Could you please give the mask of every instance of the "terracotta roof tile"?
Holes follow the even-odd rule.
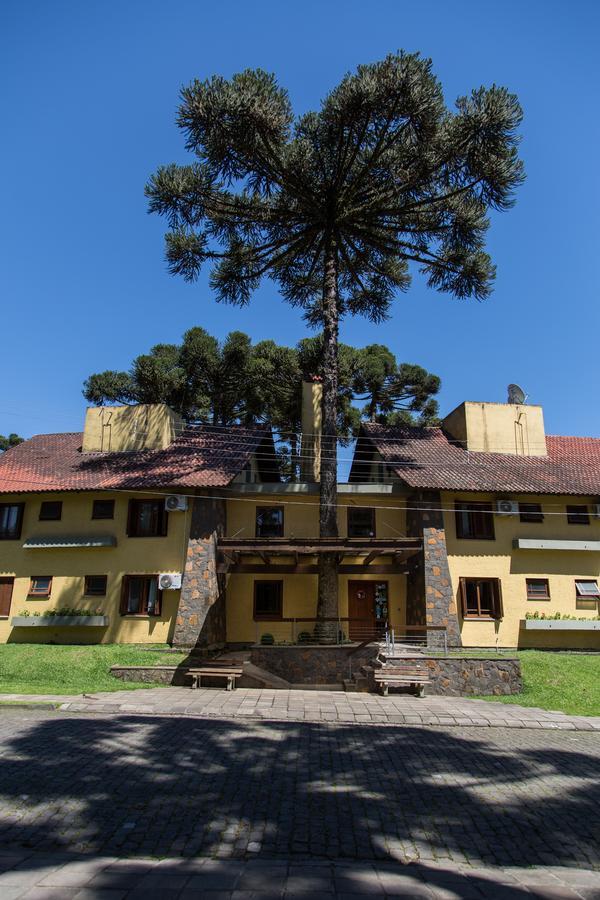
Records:
[[[226,428],[198,427],[189,428],[165,450],[110,453],[81,453],[82,436],[80,432],[37,435],[0,455],[0,493],[51,491],[209,487],[227,485],[247,464],[251,456],[265,440],[272,442],[269,429],[263,426],[250,429],[237,426]]]
[[[368,424],[363,427],[362,432],[401,479],[410,487],[426,489],[468,491],[496,491],[548,494],[583,495],[600,495],[600,439],[583,437],[546,436],[547,457],[527,457],[496,453],[470,452],[451,440],[440,428],[388,427]]]

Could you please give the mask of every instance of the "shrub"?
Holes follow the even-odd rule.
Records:
[[[311,643],[313,642],[314,638],[312,633],[307,631],[303,631],[298,634],[297,642],[302,644]]]
[[[263,633],[260,640],[261,645],[272,645],[275,643],[274,636],[270,633]]]

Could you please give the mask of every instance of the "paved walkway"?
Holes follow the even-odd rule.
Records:
[[[423,727],[300,722],[78,713],[5,707],[0,713],[0,849],[77,853],[100,856],[211,858],[244,861],[257,857],[287,863],[297,860],[415,863],[429,865],[530,867],[551,866],[600,870],[600,736],[594,732],[470,727]]]
[[[387,697],[374,694],[308,690],[238,689],[230,692],[213,688],[197,689],[168,687],[99,693],[81,696],[59,696],[3,694],[2,699],[17,702],[53,702],[65,710],[83,712],[122,713],[220,718],[259,718],[269,720],[370,724],[521,728],[536,729],[558,729],[574,731],[600,731],[600,717],[582,717],[530,707],[457,697],[441,697],[435,696],[420,698],[405,694],[393,694]]]
[[[0,895],[2,899],[73,900],[126,900],[215,899],[314,897],[405,897],[447,900],[470,898],[521,900],[534,897],[552,900],[559,898],[598,898],[600,890],[600,873],[554,866],[528,869],[437,865],[431,861],[400,866],[388,863],[298,860],[289,863],[276,860],[239,861],[162,859],[132,859],[101,856],[89,857],[0,852]]]

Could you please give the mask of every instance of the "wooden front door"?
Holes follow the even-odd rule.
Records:
[[[361,621],[349,622],[349,638],[354,641],[362,641],[376,636],[375,599],[375,582],[367,581],[348,581],[348,615],[351,620],[356,619]]]

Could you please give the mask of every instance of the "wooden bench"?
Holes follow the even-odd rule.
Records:
[[[425,686],[431,683],[428,675],[427,668],[418,664],[406,664],[404,665],[387,666],[374,672],[374,676],[375,682],[381,684],[383,695],[387,697],[389,686],[395,686],[408,685],[416,687],[418,696],[424,696]]]
[[[192,689],[200,688],[202,677],[219,677],[227,679],[226,690],[230,691],[236,688],[236,679],[242,676],[243,672],[242,667],[236,667],[220,665],[208,666],[198,668],[190,668],[188,671],[192,678]]]

